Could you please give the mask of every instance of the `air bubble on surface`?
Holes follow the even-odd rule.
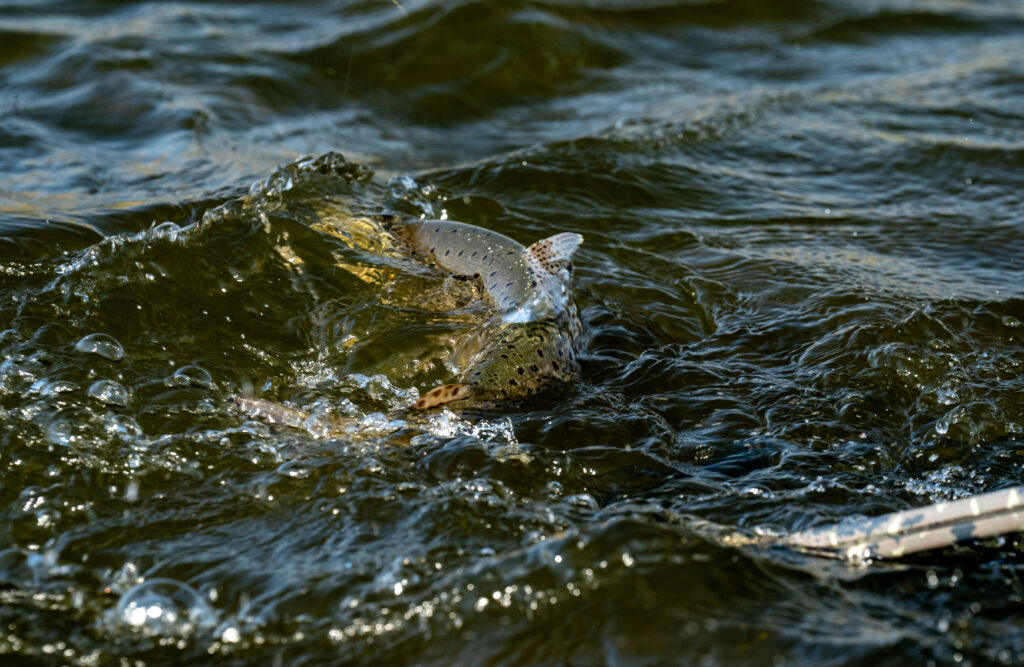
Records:
[[[164,380],[164,384],[171,387],[176,386],[200,386],[210,389],[214,388],[213,379],[209,372],[200,366],[188,365],[177,369],[173,374],[169,376]]]
[[[121,596],[113,612],[115,621],[145,635],[172,636],[189,636],[197,631],[214,627],[217,620],[214,610],[198,591],[187,584],[170,578],[154,578],[135,585]]]
[[[106,405],[111,405],[126,406],[129,401],[129,394],[126,388],[122,385],[114,380],[105,379],[94,382],[89,388],[88,395]]]
[[[600,509],[600,505],[596,499],[590,494],[586,493],[569,495],[563,498],[563,502],[577,509],[584,510],[596,510]]]
[[[47,426],[45,434],[46,440],[53,444],[68,447],[89,446],[96,438],[95,426],[92,424],[93,414],[83,409],[72,409],[63,412]]]
[[[33,383],[26,392],[30,394],[50,397],[76,390],[79,387],[75,383],[64,380],[50,380],[43,378]]]
[[[113,436],[118,436],[128,439],[133,439],[137,438],[143,434],[142,428],[135,419],[128,415],[112,414],[104,416],[104,427],[107,433]]]
[[[100,333],[94,333],[86,336],[79,340],[75,345],[75,349],[80,352],[96,354],[112,361],[120,361],[125,355],[123,347],[117,340],[108,334]]]

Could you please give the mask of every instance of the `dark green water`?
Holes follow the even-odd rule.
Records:
[[[854,566],[734,543],[730,535],[779,534],[1023,483],[1024,473],[1024,6],[1013,0],[755,2],[368,0],[306,3],[6,2],[0,5],[0,643],[4,664],[218,664],[743,665],[1018,664],[1024,658],[1023,539],[993,540],[894,562]],[[454,219],[492,228],[526,243],[564,230],[583,234],[574,287],[591,336],[579,385],[472,423],[444,413],[423,424],[389,421],[388,413],[449,378],[446,340],[465,328],[473,308],[438,313],[414,300],[444,279],[378,249],[362,218],[387,211]],[[251,422],[228,405],[236,393],[354,420],[350,431],[328,437]]]

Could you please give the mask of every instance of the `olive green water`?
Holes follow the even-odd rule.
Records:
[[[1024,10],[1017,2],[758,2],[341,0],[304,3],[8,3],[0,7],[0,646],[3,664],[283,664],[677,665],[1017,664],[1024,658],[1023,539],[1005,538],[863,567],[771,549],[736,545],[733,535],[774,535],[1020,484],[1024,462],[1024,39]],[[417,422],[393,414],[454,374],[447,362],[452,341],[482,317],[458,286],[382,245],[371,219],[386,212],[455,219],[493,229],[527,244],[562,230],[583,234],[573,286],[590,336],[579,384],[469,420],[444,411]],[[261,397],[351,424],[343,433],[271,427],[234,411],[231,395]]]

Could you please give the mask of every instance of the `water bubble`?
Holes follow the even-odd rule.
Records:
[[[113,380],[100,380],[93,383],[89,388],[88,395],[107,405],[114,405],[125,406],[128,404],[129,396],[127,389],[119,383]]]
[[[200,629],[210,628],[216,625],[216,617],[213,609],[197,591],[187,584],[170,578],[154,578],[134,586],[122,595],[114,611],[116,621],[125,624],[146,635],[175,636],[188,636]]]
[[[171,375],[164,380],[164,384],[170,387],[179,386],[200,386],[210,389],[214,388],[213,380],[209,372],[199,366],[191,365],[187,365],[178,369]]]
[[[112,361],[120,361],[124,356],[124,350],[122,345],[114,338],[108,334],[100,333],[94,333],[86,336],[79,340],[75,345],[75,349],[81,352],[97,354]]]
[[[135,419],[130,416],[126,415],[113,414],[104,416],[104,427],[108,434],[115,435],[127,438],[135,438],[143,434],[141,427]]]
[[[48,425],[46,431],[46,439],[51,443],[66,447],[85,445],[94,440],[96,436],[92,421],[93,415],[87,410],[76,409],[62,412],[60,417]]]
[[[579,509],[597,510],[601,507],[598,502],[591,494],[584,493],[582,494],[575,494],[567,496],[562,501]]]
[[[28,390],[28,394],[35,394],[50,397],[76,390],[78,388],[76,384],[72,382],[64,380],[59,380],[53,381],[45,379],[36,380]]]
[[[144,580],[139,573],[139,568],[135,563],[128,561],[116,572],[113,575],[110,581],[108,590],[119,593],[123,593]]]
[[[31,369],[26,366],[23,358],[17,357],[9,358],[0,363],[0,384],[7,385],[10,390],[25,383],[35,383],[38,378],[37,374]]]

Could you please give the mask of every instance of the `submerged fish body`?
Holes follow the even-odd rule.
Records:
[[[550,388],[577,380],[580,372],[575,339],[552,318],[527,322],[516,322],[499,325],[496,331],[486,333],[487,340],[470,363],[461,384],[472,388],[472,396],[478,400],[497,401],[533,395]]]
[[[391,232],[416,255],[448,272],[479,279],[494,310],[494,316],[479,332],[467,338],[457,356],[467,360],[461,381],[429,390],[414,404],[414,408],[423,409],[471,398],[476,401],[500,401],[530,396],[548,388],[576,380],[580,371],[577,356],[582,346],[582,325],[571,291],[571,257],[582,241],[579,234],[562,233],[537,242],[528,248],[510,238],[487,229],[453,221],[407,221],[392,223]]]

